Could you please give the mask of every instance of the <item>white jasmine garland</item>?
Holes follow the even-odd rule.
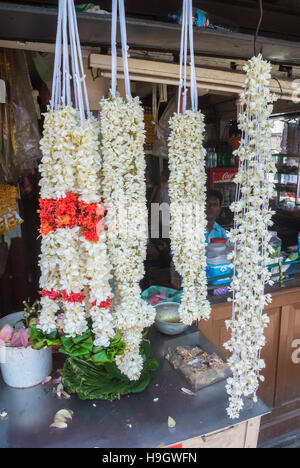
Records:
[[[38,328],[42,329],[45,333],[49,334],[57,329],[56,315],[60,308],[59,303],[47,297],[42,297],[40,303],[41,301],[42,312],[40,315]]]
[[[78,119],[76,110],[69,106],[65,106],[58,110],[49,110],[45,117],[43,138],[40,143],[43,156],[40,166],[41,179],[40,184],[41,190],[40,194],[41,198],[55,199],[65,195],[67,192],[76,193],[76,175],[77,171],[76,148],[73,136],[78,124]]]
[[[241,95],[241,101],[245,111],[239,116],[240,128],[242,132],[241,146],[236,152],[240,159],[239,171],[235,179],[237,186],[237,201],[232,204],[231,209],[235,214],[235,225],[229,236],[234,248],[232,259],[234,274],[231,286],[233,293],[233,318],[225,324],[231,329],[233,335],[225,347],[233,353],[229,361],[234,376],[227,381],[227,388],[229,399],[228,415],[232,418],[238,418],[243,405],[243,396],[254,395],[254,402],[260,381],[264,379],[260,372],[266,366],[260,356],[262,348],[265,344],[264,328],[269,324],[269,316],[263,314],[264,307],[271,302],[271,296],[264,293],[266,283],[272,284],[267,266],[270,262],[270,254],[273,248],[269,246],[271,235],[268,229],[272,224],[272,212],[269,207],[269,200],[274,194],[274,186],[267,174],[276,172],[271,150],[271,125],[269,120],[275,99],[268,88],[271,75],[271,65],[260,56],[252,58],[244,68],[246,72],[245,88]]]
[[[92,319],[93,325],[93,331],[96,337],[94,342],[95,346],[102,346],[106,347],[110,344],[110,339],[115,336],[114,323],[113,317],[109,308],[100,307],[101,303],[112,297],[109,281],[111,277],[106,245],[106,237],[104,232],[97,243],[92,243],[81,236],[81,247],[83,250],[83,256],[85,264],[86,278],[86,285],[88,290],[89,310],[89,314]]]
[[[80,295],[84,292],[86,300],[82,303],[78,302],[58,301],[49,297],[42,298],[42,307],[40,323],[40,328],[45,332],[55,329],[55,311],[62,309],[64,313],[60,322],[67,336],[81,335],[87,328],[87,316],[91,316],[95,335],[95,346],[108,346],[110,338],[114,336],[113,318],[109,309],[99,307],[100,303],[106,301],[111,295],[111,290],[109,285],[110,269],[102,226],[99,226],[99,242],[89,242],[81,235],[79,227],[59,229],[50,232],[43,237],[40,261],[41,273],[40,286],[46,291],[60,293]],[[76,110],[69,106],[65,106],[56,111],[50,110],[45,119],[44,135],[41,144],[43,158],[40,168],[41,176],[41,198],[54,199],[63,198],[69,193],[76,194],[84,203],[99,203],[101,199],[100,182],[101,159],[99,151],[99,140],[100,126],[95,118],[91,117],[82,123],[79,118]]]
[[[80,199],[87,203],[99,202],[101,200],[100,189],[100,175],[101,165],[100,144],[99,140],[100,128],[99,122],[92,116],[91,117],[76,127],[73,137],[76,144],[76,160],[77,168],[76,172],[77,178],[77,192],[80,197]]]
[[[125,331],[124,330],[123,338],[127,346],[124,354],[116,357],[116,361],[117,365],[122,372],[127,375],[129,379],[133,381],[138,380],[142,371],[143,367],[143,360],[140,354],[140,346],[142,339],[143,328],[133,327]]]
[[[155,309],[141,300],[139,283],[145,273],[143,263],[146,258],[146,253],[148,217],[146,205],[145,163],[143,146],[145,137],[143,110],[137,98],[131,98],[126,102],[120,97],[112,97],[101,101],[101,121],[103,168],[103,188],[108,210],[108,246],[115,284],[115,294],[113,302],[113,312],[115,319],[116,327],[123,332],[126,345],[125,353],[116,360],[117,364],[120,370],[132,380],[138,380],[142,369],[142,359],[139,354],[139,347],[142,337],[142,330],[153,323],[155,316]],[[135,343],[128,339],[129,334],[135,336]]]
[[[208,319],[210,315],[210,305],[207,299],[207,289],[205,243],[205,231],[207,223],[205,210],[206,194],[205,151],[203,147],[204,119],[200,111],[186,111],[183,115],[175,114],[170,121],[171,133],[169,139],[169,165],[170,169],[169,190],[171,204],[170,208],[171,214],[171,229],[170,233],[174,264],[177,271],[183,278],[183,293],[179,313],[182,322],[191,325],[195,320]]]
[[[88,328],[87,319],[86,321],[85,303],[80,303],[64,302],[63,305],[64,313],[62,321],[64,331],[67,337],[74,337],[82,335]]]

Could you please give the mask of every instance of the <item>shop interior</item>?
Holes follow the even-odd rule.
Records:
[[[4,124],[2,138],[1,184],[8,183],[17,188],[19,216],[25,222],[2,234],[2,243],[0,291],[0,314],[5,315],[13,311],[21,310],[24,297],[31,302],[38,298],[39,278],[38,258],[40,247],[38,210],[39,188],[39,177],[38,166],[40,157],[39,142],[43,126],[43,115],[49,105],[52,74],[53,54],[48,52],[1,49],[2,65],[1,75],[6,83],[6,100],[1,105],[1,119]],[[222,86],[205,87],[202,83],[199,92],[199,106],[205,117],[206,128],[204,145],[206,149],[207,190],[217,190],[221,195],[220,211],[216,222],[228,232],[233,225],[233,215],[229,208],[235,197],[234,177],[238,169],[238,157],[233,152],[238,149],[241,136],[236,120],[240,110],[238,95]],[[298,252],[298,233],[300,229],[299,169],[300,153],[300,134],[299,130],[300,114],[296,113],[297,106],[290,101],[279,99],[274,108],[272,149],[278,170],[276,177],[276,197],[270,202],[274,210],[274,226],[275,240],[281,244],[281,254],[287,259],[291,253]],[[151,81],[151,75],[132,80],[133,95],[140,96],[145,112],[146,142],[145,149],[147,163],[146,180],[150,225],[151,203],[169,203],[168,192],[168,150],[167,141],[169,132],[168,121],[177,108],[177,86],[170,80],[159,79]],[[180,289],[180,284],[172,274],[170,250],[170,240],[163,234],[161,225],[159,236],[149,238],[147,259],[145,265],[145,276],[141,286],[143,290],[156,285]],[[89,93],[92,98],[92,110],[97,117],[99,111],[98,101],[109,92],[110,77],[98,67],[93,67],[85,54]],[[238,61],[234,64],[224,58],[221,66],[241,71],[244,61]],[[19,103],[20,111],[15,122],[9,116],[13,103]],[[14,154],[14,139],[22,140],[22,154]],[[197,57],[198,64],[211,65],[208,58]],[[123,83],[120,75],[119,90],[121,95]],[[136,51],[137,57],[143,56],[141,52]],[[165,54],[164,60],[169,60],[169,55]],[[156,60],[163,60],[160,53]],[[277,76],[282,76],[277,67]]]

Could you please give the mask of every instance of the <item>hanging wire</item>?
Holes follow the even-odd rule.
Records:
[[[111,89],[111,95],[116,96],[117,82],[117,24],[118,8],[119,10],[120,29],[121,35],[122,53],[124,77],[126,98],[129,99],[131,96],[130,82],[128,60],[128,52],[127,37],[126,24],[125,9],[124,0],[112,0],[112,16],[111,39],[112,72]]]
[[[72,101],[71,84],[73,84],[75,103],[75,107],[79,112],[81,121],[85,120],[85,112],[90,115],[89,104],[81,49],[78,29],[76,13],[73,0],[59,0],[55,54],[52,91],[51,108],[58,109],[61,105],[73,106]],[[69,45],[70,47],[70,56],[69,53]],[[72,76],[69,72],[72,71]]]
[[[260,29],[263,18],[264,11],[263,10],[263,0],[259,0],[260,11],[260,15],[259,20],[256,31],[254,38],[254,55],[257,56],[257,49],[256,45],[258,36]]]
[[[198,93],[197,88],[195,67],[194,52],[193,30],[192,11],[192,0],[183,0],[182,13],[182,27],[181,34],[180,57],[180,65],[178,95],[178,113],[185,113],[187,102],[187,68],[188,46],[189,41],[190,55],[190,86],[191,104],[192,110],[198,110]]]

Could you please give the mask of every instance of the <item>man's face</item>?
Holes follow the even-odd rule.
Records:
[[[210,222],[215,222],[215,221],[219,216],[221,212],[221,208],[219,199],[216,197],[212,196],[207,198],[206,209],[207,220]]]

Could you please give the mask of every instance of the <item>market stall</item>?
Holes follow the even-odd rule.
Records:
[[[26,389],[13,388],[1,381],[0,441],[4,447],[176,447],[180,448],[225,447],[251,447],[299,427],[300,410],[299,377],[299,249],[299,120],[292,103],[294,87],[258,54],[248,62],[237,59],[235,65],[224,59],[220,70],[212,69],[213,58],[194,57],[191,0],[184,0],[179,64],[160,61],[153,51],[153,59],[128,58],[124,2],[112,1],[111,48],[105,55],[81,48],[75,9],[72,0],[61,0],[58,15],[56,46],[29,45],[44,53],[28,54],[32,81],[43,78],[44,95],[40,90],[41,110],[46,113],[43,129],[39,208],[41,253],[40,302],[32,304],[38,295],[37,276],[31,283],[30,299],[21,329],[2,329],[0,337],[11,349],[32,346],[40,356],[44,349],[60,351],[66,359],[55,354],[53,371],[62,367],[61,374],[43,375],[38,386]],[[162,319],[163,326],[182,326],[186,331],[171,338],[159,332],[158,305],[176,309],[176,318]],[[188,355],[192,378],[180,373],[184,366],[172,363],[168,354],[179,351]],[[150,205],[166,203],[171,214],[169,225]],[[117,49],[118,6],[122,48]],[[193,380],[198,373],[207,382],[198,388]],[[14,196],[14,224],[21,223]],[[32,153],[32,169],[40,156]],[[52,54],[46,54],[45,49],[55,51],[54,68]],[[100,125],[96,118],[100,99]],[[209,381],[210,375],[219,372],[219,377]],[[6,202],[6,217],[12,209]],[[38,400],[39,411],[32,408]],[[147,245],[147,224],[150,237]]]
[[[61,401],[54,398],[51,383],[24,390],[10,388],[1,383],[1,404],[10,409],[7,420],[0,424],[0,438],[2,447],[32,447],[49,448],[53,447],[116,448],[161,448],[165,447],[190,448],[256,448],[261,416],[268,412],[268,408],[260,401],[256,406],[249,400],[241,418],[232,425],[225,416],[227,400],[223,381],[196,394],[184,392],[186,384],[185,379],[173,370],[164,358],[169,346],[197,344],[213,353],[214,348],[194,327],[189,333],[179,337],[167,337],[152,329],[150,336],[155,356],[160,362],[159,369],[145,392],[124,397],[119,401],[109,402],[96,400],[89,402],[73,398],[63,405],[74,412],[73,419],[66,432],[61,433],[54,429],[49,430],[48,426],[56,412],[61,409]],[[169,416],[177,423],[173,428],[168,427]],[[58,359],[55,364],[59,366],[63,363]]]

